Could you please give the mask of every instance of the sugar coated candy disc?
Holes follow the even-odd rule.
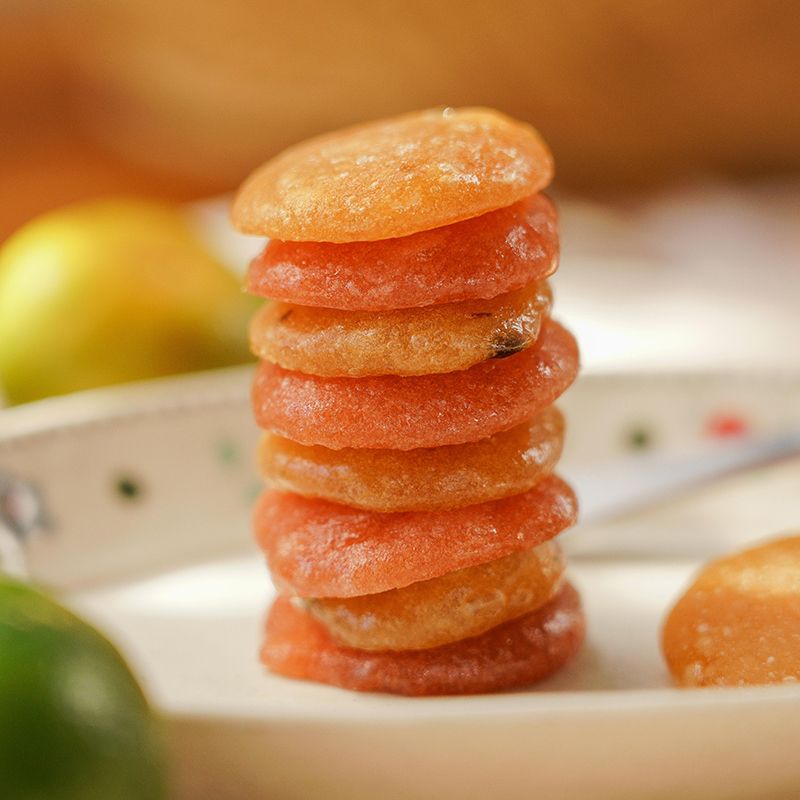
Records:
[[[705,567],[668,616],[662,634],[662,650],[671,673],[678,684],[686,686],[733,686],[793,683],[800,681],[800,535],[779,539],[713,562]]]
[[[547,602],[559,588],[565,564],[561,550],[555,542],[549,541],[530,550],[516,552],[490,562],[449,573],[442,576],[383,593],[350,598],[326,598],[305,600],[306,610],[322,622],[335,641],[352,647],[377,650],[425,649],[480,634],[497,625],[530,612]]]
[[[273,582],[281,593],[304,597],[348,597],[381,592],[436,577],[452,571],[491,561],[513,552],[530,549],[550,539],[575,522],[578,507],[571,487],[552,474],[524,493],[499,500],[444,511],[375,513],[275,489],[265,490],[256,503],[253,516],[256,541],[265,554]]]
[[[546,187],[553,175],[553,159],[545,143],[532,127],[489,109],[478,108],[446,109],[415,112],[326,134],[290,147],[250,175],[241,186],[232,206],[232,222],[241,232],[292,241],[370,241],[399,237],[467,219],[511,204]]]
[[[579,650],[585,636],[585,621],[577,591],[568,582],[550,601],[533,612],[495,627],[480,635],[426,650],[378,651],[361,650],[337,644],[318,620],[292,605],[290,598],[279,596],[272,607],[267,620],[261,660],[268,668],[281,675],[326,683],[352,690],[393,693],[412,696],[449,695],[486,693],[527,685],[543,679],[562,668]]]
[[[530,420],[477,442],[404,451],[366,448],[332,450],[319,445],[305,446],[275,434],[265,433],[258,446],[257,463],[260,474],[269,484],[310,497],[318,497],[358,508],[381,512],[398,511],[431,511],[475,504],[520,493],[531,488],[554,468],[561,454],[564,434],[563,417],[554,406],[549,406]]]
[[[465,370],[443,374],[407,377],[389,376],[354,378],[326,378],[287,370],[264,361],[257,370],[252,391],[253,410],[258,426],[303,444],[320,444],[333,449],[348,447],[411,449],[476,441],[525,421],[553,402],[575,379],[579,364],[578,347],[572,335],[550,319],[542,327],[539,338],[533,346],[507,358],[489,360]]]
[[[403,237],[373,242],[333,243],[270,241],[248,268],[245,286],[251,294],[303,305],[350,310],[385,310],[490,298],[552,274],[558,266],[559,245],[556,208],[545,195],[538,193],[513,204],[471,219]]]
[[[533,344],[551,307],[552,295],[546,282],[534,282],[522,288],[491,299],[380,312],[341,311],[276,302],[264,304],[253,318],[250,327],[251,350],[259,357],[288,369],[321,376],[356,377],[379,375],[420,375],[463,370],[488,359],[507,357]]]

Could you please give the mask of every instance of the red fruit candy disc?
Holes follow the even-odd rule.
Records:
[[[273,238],[249,266],[246,282],[247,291],[255,295],[302,305],[348,310],[379,311],[489,298],[551,275],[557,269],[559,248],[556,210],[546,195],[536,194],[514,204],[472,219],[399,238],[380,241],[339,244],[320,242],[287,242]]]
[[[574,523],[578,507],[571,487],[552,474],[527,492],[498,500],[444,511],[376,513],[277,490],[264,491],[253,509],[256,541],[266,555],[273,581],[280,592],[305,597],[346,597],[377,593],[433,578],[455,570],[491,561],[510,553],[535,547]]]
[[[530,684],[543,679],[564,666],[579,650],[585,634],[585,622],[577,592],[568,582],[547,604],[528,614],[500,625],[480,635],[426,650],[392,651],[366,651],[335,644],[322,625],[307,613],[294,607],[288,597],[278,596],[268,616],[261,660],[268,668],[281,675],[326,683],[357,691],[385,692],[414,696],[473,694],[492,692]]]
[[[253,409],[258,426],[305,445],[320,444],[333,450],[345,447],[407,450],[476,441],[525,421],[556,400],[576,378],[579,365],[578,347],[572,335],[551,319],[545,323],[535,345],[504,359],[486,361],[468,369],[444,374],[405,377],[387,376],[352,378],[325,378],[287,370],[263,361],[257,371],[252,391]]]

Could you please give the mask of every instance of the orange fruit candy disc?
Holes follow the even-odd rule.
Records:
[[[800,535],[780,539],[713,562],[706,566],[669,614],[662,632],[662,651],[675,682],[684,686],[738,686],[800,682]]]
[[[525,421],[553,402],[572,383],[578,371],[579,357],[575,339],[557,323],[547,320],[535,345],[507,358],[489,360],[465,370],[443,374],[405,377],[391,376],[352,378],[328,378],[308,375],[262,361],[256,372],[251,395],[257,425],[305,445],[320,444],[333,449],[345,447],[363,448],[412,449],[476,441]]]
[[[232,222],[240,232],[291,241],[350,242],[395,238],[464,220],[510,204],[538,191],[552,180],[554,162],[547,147],[535,129],[488,108],[447,109],[419,111],[322,135],[289,148],[252,173],[241,186],[232,206]]]
[[[303,305],[352,310],[386,310],[489,298],[551,275],[557,269],[559,249],[556,209],[544,194],[535,194],[511,205],[472,219],[395,239],[341,244],[271,240],[247,268],[246,287],[251,294]]]
[[[309,614],[292,606],[290,598],[278,596],[268,616],[261,654],[261,661],[273,671],[284,676],[321,682],[356,691],[387,692],[412,696],[472,694],[492,692],[530,684],[543,679],[560,669],[577,653],[585,635],[585,621],[577,592],[568,582],[549,602],[532,612],[497,626],[480,635],[430,649],[398,651],[388,650],[376,651],[362,650],[337,644],[322,625]]]
[[[465,568],[439,577],[382,593],[357,597],[312,599],[305,601],[306,610],[321,621],[336,642],[357,648],[402,650],[430,648],[480,634],[497,625],[532,611],[547,602],[559,588],[565,565],[560,548],[550,541],[530,550],[516,552],[487,563]]]
[[[285,369],[323,376],[421,375],[462,370],[489,359],[507,357],[533,344],[551,307],[552,295],[546,282],[535,282],[492,299],[381,312],[342,311],[276,302],[264,304],[253,318],[250,327],[250,344],[254,354]]]
[[[549,406],[531,420],[476,442],[407,451],[365,448],[332,450],[319,445],[306,446],[267,432],[263,435],[257,451],[257,463],[260,474],[271,485],[311,497],[319,497],[354,507],[381,512],[400,511],[430,511],[475,504],[527,491],[553,470],[561,453],[564,435],[563,417],[554,406]]]
[[[575,522],[578,510],[574,494],[567,484],[551,474],[526,492],[499,500],[444,511],[375,513],[275,489],[265,490],[256,502],[253,518],[256,541],[265,554],[275,587],[282,593],[304,597],[348,597],[382,592],[439,576],[452,571],[492,561],[513,552],[530,549],[550,539]]]

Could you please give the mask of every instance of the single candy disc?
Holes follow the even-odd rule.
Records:
[[[800,535],[778,540],[711,563],[702,570],[694,583],[677,603],[667,618],[662,635],[662,649],[670,671],[677,683],[684,686],[736,686],[800,682]]]
[[[257,463],[260,474],[271,485],[310,497],[317,497],[358,508],[382,512],[397,511],[430,511],[470,505],[500,498],[528,490],[553,470],[561,454],[564,434],[563,417],[555,407],[549,406],[531,420],[476,442],[407,451],[365,448],[332,450],[319,445],[307,446],[270,433],[263,434],[257,453]]]
[[[548,603],[533,612],[497,626],[478,636],[424,650],[376,651],[361,650],[337,644],[322,625],[309,614],[294,607],[288,598],[278,596],[268,616],[260,660],[269,668],[284,676],[321,682],[352,690],[393,693],[413,696],[487,693],[527,685],[543,679],[564,666],[579,650],[585,636],[585,621],[577,592],[568,582]]]
[[[251,396],[257,425],[305,445],[320,444],[336,450],[343,447],[366,448],[409,449],[455,444],[479,440],[527,420],[557,399],[576,377],[579,364],[578,348],[572,336],[557,323],[547,320],[535,345],[508,358],[489,360],[465,370],[443,374],[407,377],[389,376],[354,378],[325,378],[288,370],[262,361],[256,373]]]
[[[303,305],[350,310],[386,310],[493,297],[550,275],[557,269],[559,249],[556,209],[544,194],[536,194],[514,204],[465,221],[400,238],[371,242],[340,244],[271,240],[249,266],[246,281],[247,290],[255,295]]]
[[[305,609],[323,623],[334,640],[341,644],[362,649],[390,650],[424,649],[478,635],[497,625],[530,612],[547,602],[559,588],[565,565],[561,549],[551,540],[531,550],[516,552],[487,563],[448,573],[440,577],[381,593],[357,597],[312,599],[305,601]]]
[[[530,549],[550,539],[575,522],[577,512],[576,498],[568,485],[552,474],[526,492],[499,500],[444,511],[375,513],[278,490],[265,490],[253,509],[256,541],[265,554],[274,584],[281,593],[303,597],[347,597],[382,592],[439,576],[452,571],[491,561],[513,552]]]
[[[510,204],[545,187],[553,177],[552,155],[535,129],[490,109],[466,108],[462,109],[435,109],[410,113],[316,137],[286,150],[250,175],[242,185],[232,205],[232,222],[240,232],[293,241],[369,241],[398,237],[464,220]]]
[[[287,369],[322,376],[424,375],[462,370],[489,359],[506,357],[533,345],[551,306],[552,296],[546,282],[534,282],[524,287],[492,299],[381,312],[342,311],[301,306],[278,302],[266,303],[253,318],[250,327],[251,350],[259,357]]]

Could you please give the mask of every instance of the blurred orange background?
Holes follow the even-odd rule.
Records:
[[[248,171],[278,150],[309,135],[358,121],[432,105],[490,105],[535,124],[552,146],[558,167],[556,190],[603,197],[707,175],[741,178],[777,173],[797,173],[800,163],[800,3],[742,0],[708,4],[654,0],[566,0],[559,2],[412,0],[406,3],[304,0],[199,0],[190,4],[156,0],[63,0],[47,4],[24,0],[3,0],[0,30],[0,194],[0,241],[34,215],[70,201],[105,193],[137,193],[181,201],[233,190]]]

